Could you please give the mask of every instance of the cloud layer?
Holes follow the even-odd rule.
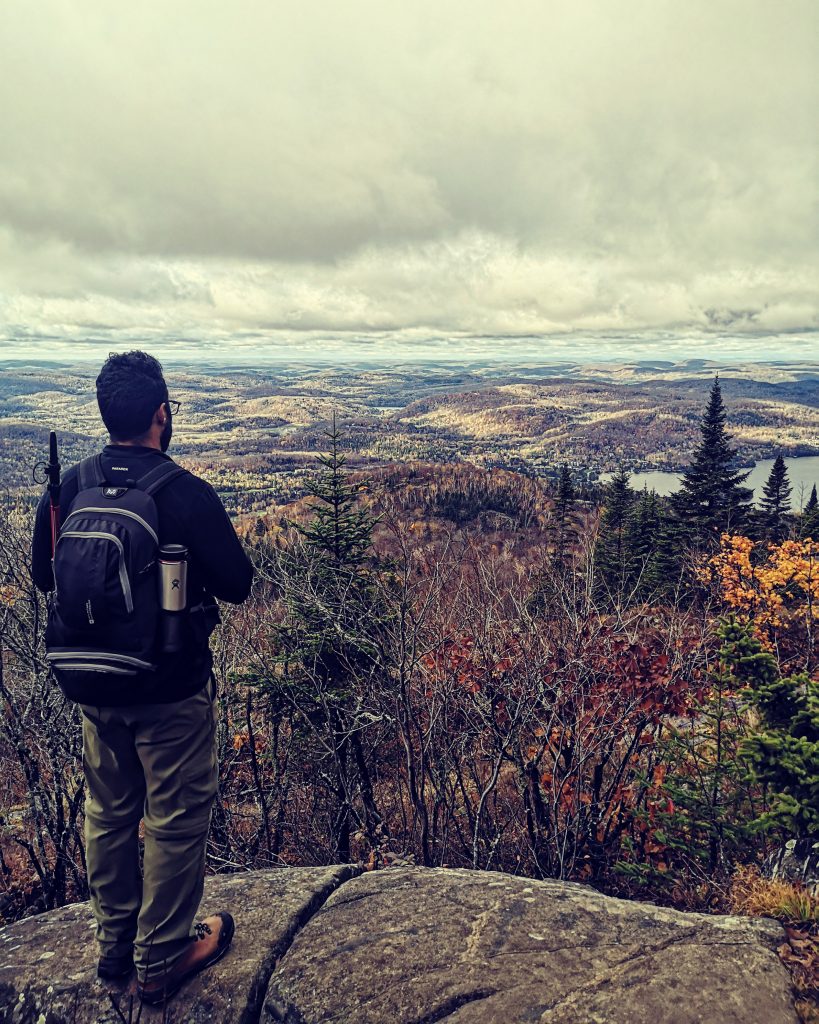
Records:
[[[0,314],[11,337],[218,337],[253,332],[261,341],[304,332],[426,332],[442,338],[463,334],[505,336],[663,329],[747,332],[809,331],[818,328],[816,207],[819,9],[813,0],[687,0],[523,0],[504,6],[482,0],[448,2],[239,0],[229,5],[190,0],[113,6],[108,0],[9,0],[0,9],[0,86],[5,114],[0,148]]]

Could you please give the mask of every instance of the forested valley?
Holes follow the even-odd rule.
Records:
[[[609,893],[692,909],[773,914],[789,925],[797,970],[815,936],[819,910],[816,882],[819,835],[819,506],[815,486],[800,513],[790,512],[788,471],[778,458],[757,506],[738,471],[719,383],[715,381],[681,490],[669,498],[633,489],[624,469],[607,486],[588,489],[565,464],[555,481],[464,465],[393,464],[365,474],[348,466],[343,423],[329,427],[305,498],[241,524],[257,570],[253,596],[243,607],[223,607],[223,624],[214,637],[219,688],[221,789],[209,839],[209,870],[217,872],[290,864],[359,862],[372,869],[399,862],[481,868],[585,882]],[[31,509],[8,497],[0,525],[0,759],[0,916],[7,920],[85,897],[81,744],[77,713],[49,677],[42,646],[46,604],[29,577]]]

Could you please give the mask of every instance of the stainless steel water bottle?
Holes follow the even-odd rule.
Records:
[[[162,610],[161,619],[161,648],[164,653],[176,653],[184,649],[185,644],[184,625],[184,617],[187,610],[187,564],[188,548],[181,544],[165,544],[160,547],[159,556],[159,603]]]

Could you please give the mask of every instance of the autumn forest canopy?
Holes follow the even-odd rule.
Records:
[[[604,891],[695,908],[734,909],[786,843],[808,857],[819,832],[819,656],[815,610],[819,599],[819,507],[815,485],[800,511],[792,511],[787,466],[778,457],[756,505],[737,465],[719,382],[715,379],[681,488],[669,498],[632,487],[627,469],[592,487],[565,464],[551,480],[462,464],[390,463],[366,473],[351,464],[343,423],[329,425],[305,497],[240,523],[258,573],[250,601],[226,609],[214,652],[219,683],[221,787],[208,846],[209,869],[217,872],[264,866],[359,861],[374,869],[399,859],[590,882]],[[29,559],[31,516],[25,501],[8,497],[0,529],[0,758],[0,915],[7,919],[85,896],[82,765],[77,713],[49,678],[43,650],[44,603],[31,582]],[[817,914],[810,900],[790,916]]]

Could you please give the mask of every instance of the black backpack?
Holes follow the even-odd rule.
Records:
[[[159,522],[154,497],[159,490],[187,471],[168,460],[154,467],[138,479],[115,484],[106,479],[99,454],[78,464],[78,493],[62,520],[53,561],[55,586],[45,634],[47,657],[61,688],[71,699],[99,704],[99,693],[123,693],[123,686],[136,682],[131,677],[156,671],[160,616],[158,582]]]

